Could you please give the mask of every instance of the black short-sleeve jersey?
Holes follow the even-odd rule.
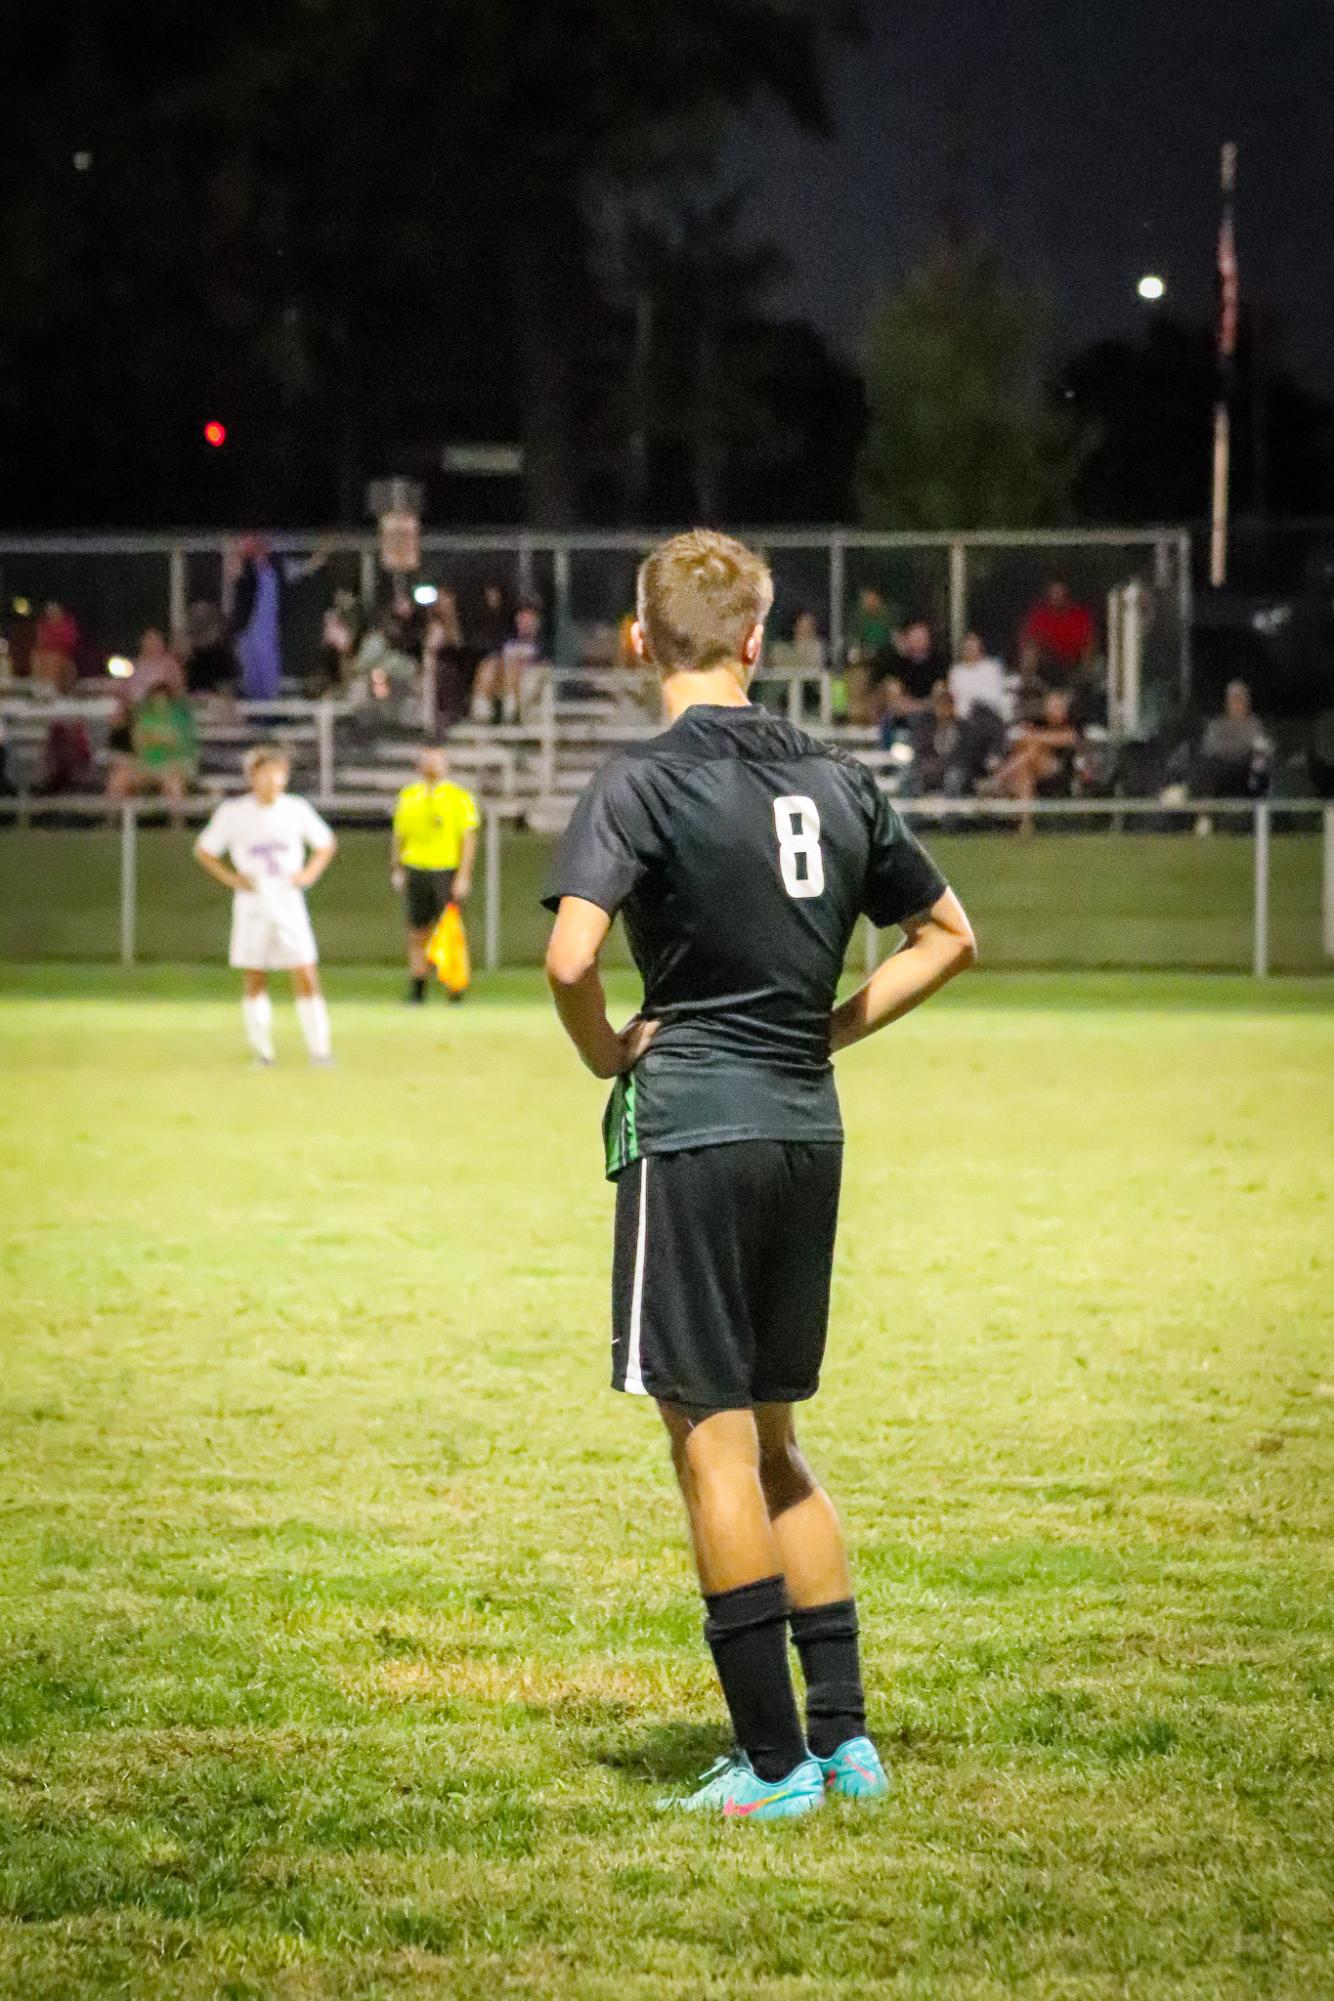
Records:
[[[597,774],[575,808],[542,901],[553,911],[563,896],[578,896],[623,917],[633,957],[644,982],[644,1013],[662,1023],[657,1037],[631,1077],[617,1081],[606,1121],[608,1172],[614,1175],[637,1156],[748,1139],[840,1142],[842,1128],[829,1055],[830,1016],[851,935],[861,914],[886,927],[929,908],[945,890],[945,880],[862,764],[757,708],[696,705],[665,732],[614,757]]]

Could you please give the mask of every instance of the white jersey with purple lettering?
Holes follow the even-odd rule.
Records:
[[[298,795],[284,794],[268,805],[250,793],[219,805],[197,843],[204,853],[226,860],[254,885],[253,889],[235,892],[229,961],[235,967],[253,970],[275,970],[315,964],[319,957],[303,893],[294,880],[311,852],[331,845],[333,831],[309,802]]]

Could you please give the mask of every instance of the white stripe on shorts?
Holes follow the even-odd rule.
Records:
[[[643,1395],[647,1393],[643,1381],[641,1362],[642,1311],[644,1280],[646,1234],[648,1156],[641,1156],[641,1175],[637,1229],[636,1257],[633,1282],[629,1338],[624,1388],[629,1393]]]

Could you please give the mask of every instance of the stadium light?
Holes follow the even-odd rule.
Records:
[[[114,655],[109,657],[106,663],[107,673],[112,677],[118,679],[130,679],[134,672],[134,662],[126,656]]]
[[[437,603],[439,594],[438,589],[435,585],[428,583],[419,583],[414,588],[412,594],[414,602],[419,606],[430,607]]]
[[[1137,293],[1141,300],[1150,303],[1156,303],[1162,300],[1166,291],[1165,281],[1157,274],[1149,273],[1141,277],[1137,286]]]
[[[220,448],[225,444],[227,436],[227,428],[221,421],[215,419],[207,421],[203,428],[203,436],[207,444],[213,448]]]

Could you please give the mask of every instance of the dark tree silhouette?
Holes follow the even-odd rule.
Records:
[[[10,0],[0,19],[0,63],[22,81],[0,123],[0,170],[7,190],[0,235],[0,446],[33,467],[28,505],[126,519],[195,512],[320,510],[357,518],[366,477],[435,450],[445,435],[517,435],[525,446],[530,517],[549,526],[574,518],[589,403],[605,410],[625,385],[589,377],[614,351],[595,331],[607,303],[594,243],[601,204],[708,165],[727,114],[764,91],[812,130],[824,121],[823,73],[833,38],[856,23],[848,0],[542,0],[227,0],[212,8],[182,9],[172,0],[87,0],[54,10],[43,0]],[[198,449],[199,423],[216,409],[228,416],[235,447],[210,459]]]

